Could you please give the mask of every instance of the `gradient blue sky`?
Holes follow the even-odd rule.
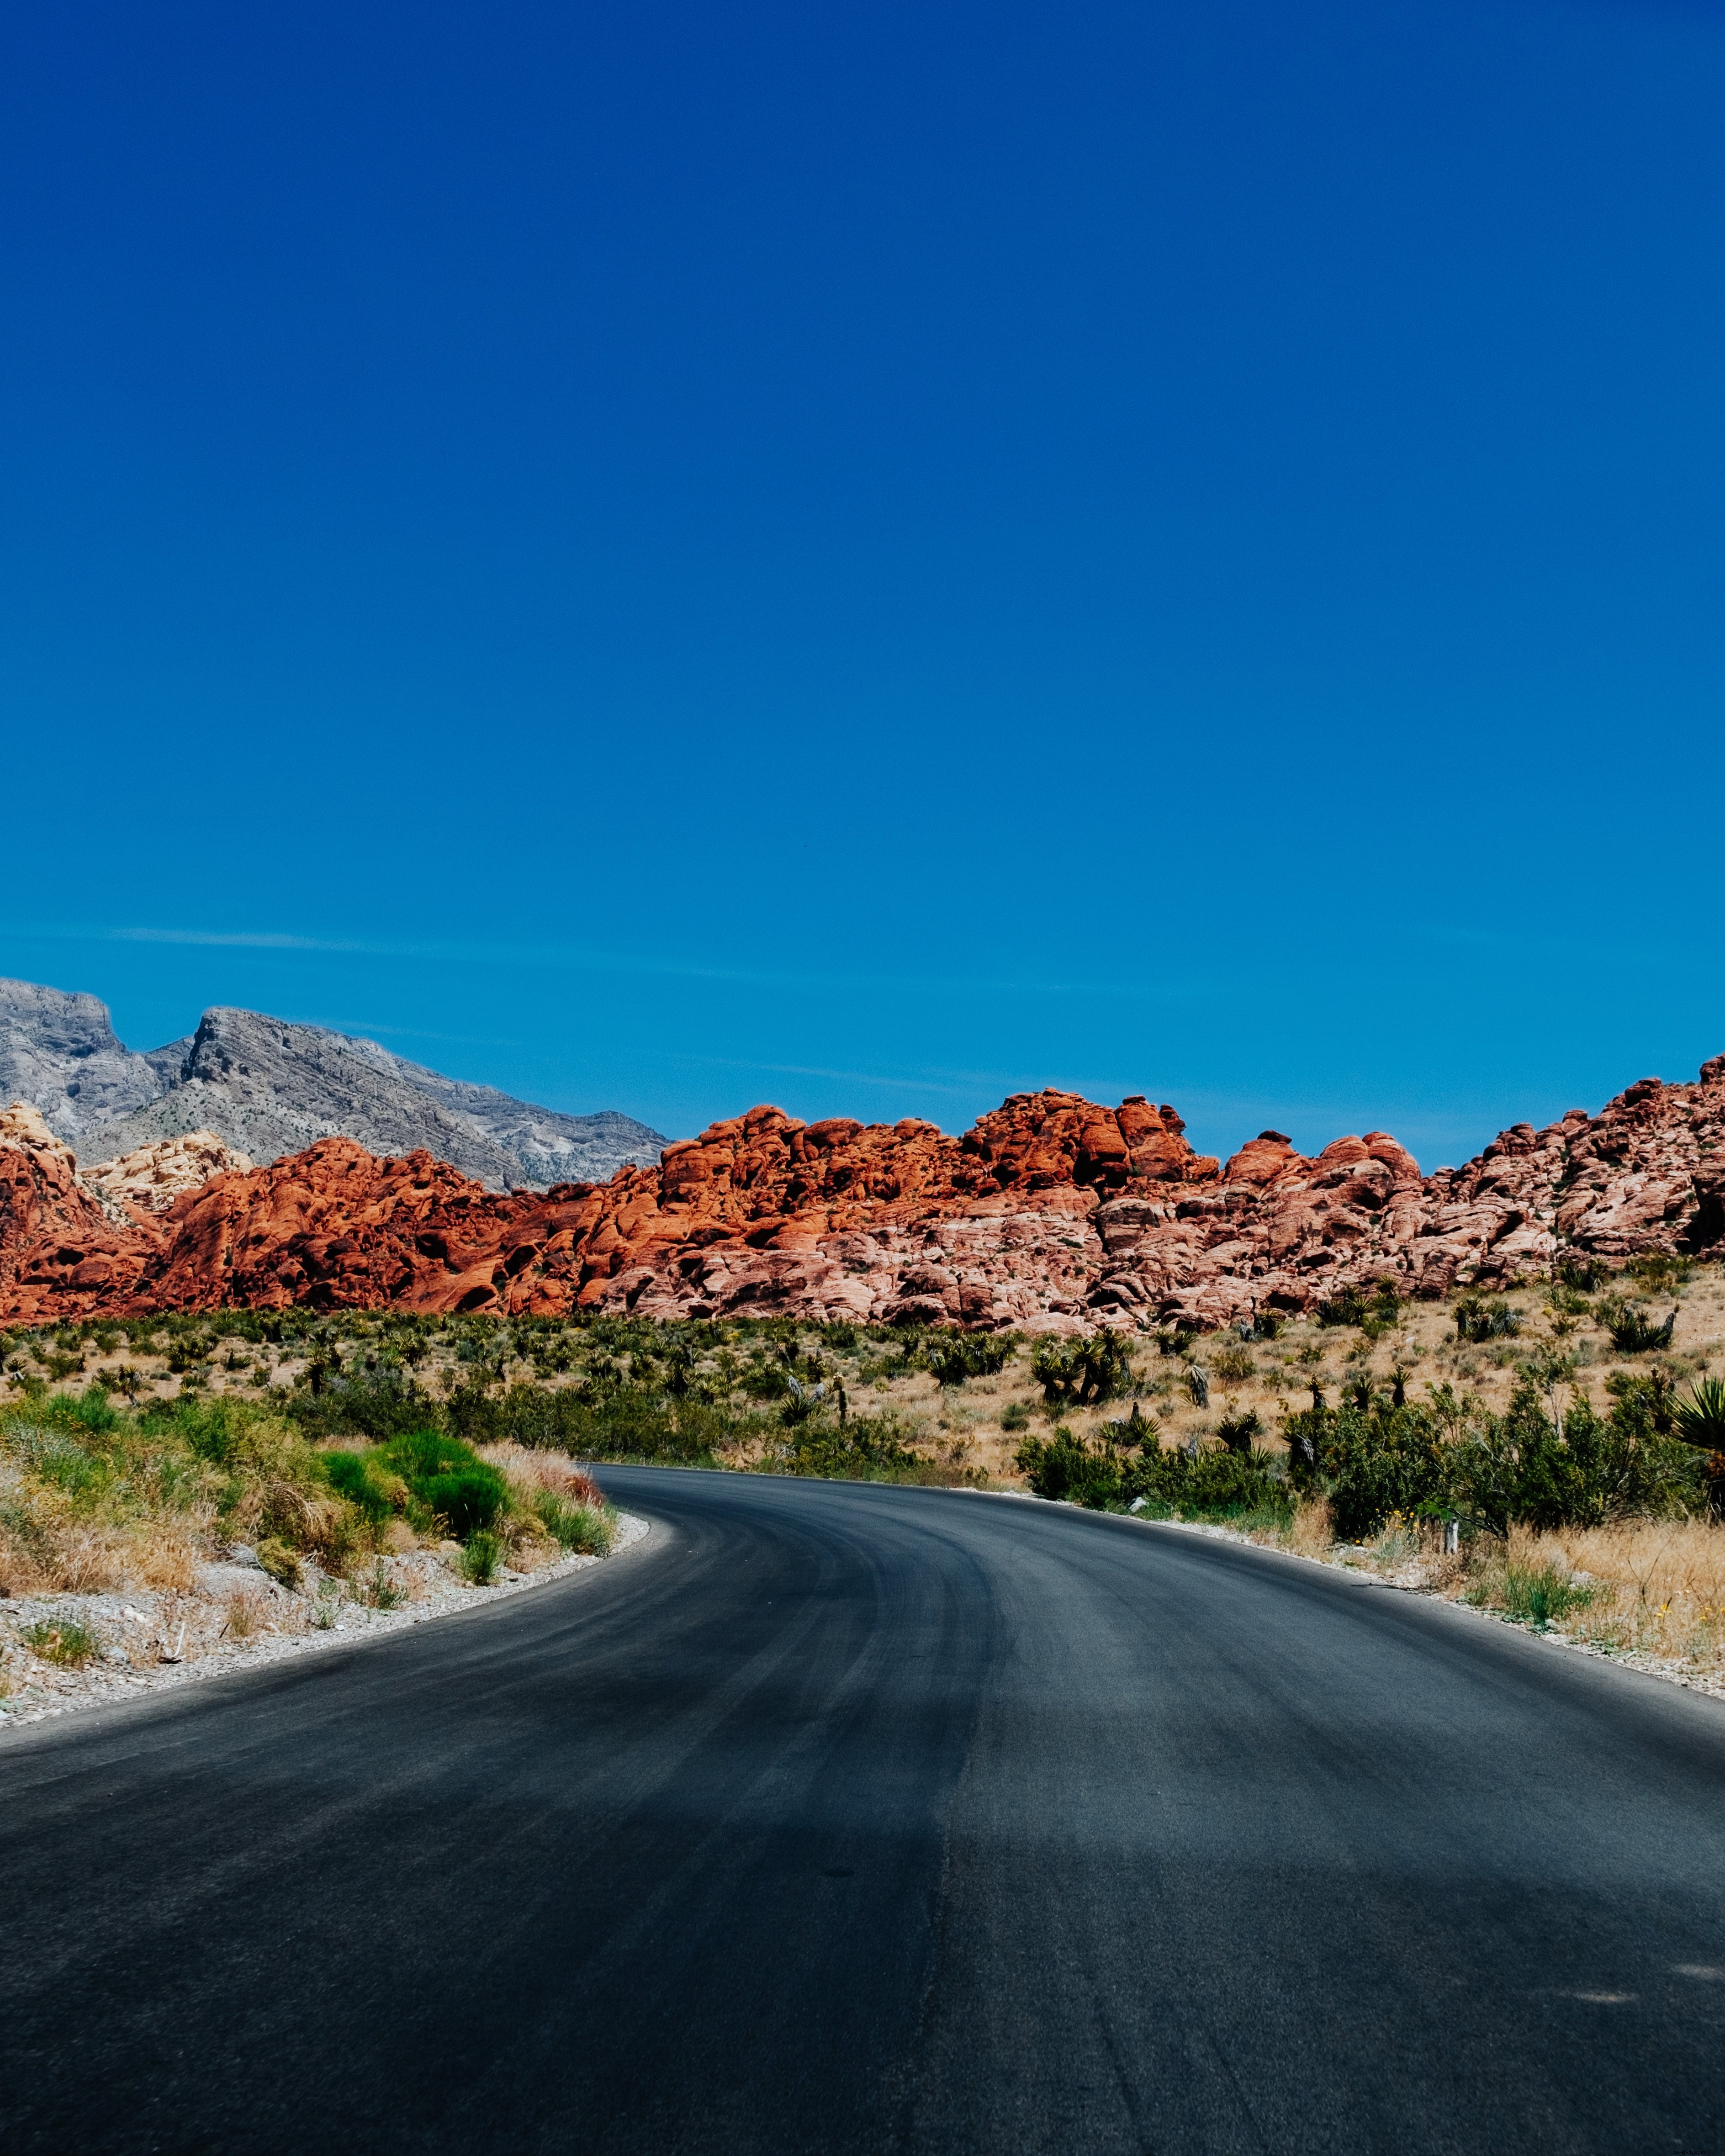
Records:
[[[1428,1164],[1725,1049],[1720,819],[1725,643],[1725,13],[1712,5],[1521,4],[746,5],[23,4],[0,21],[0,683],[9,798],[0,870],[0,971],[100,993],[134,1046],[156,1045],[224,1002],[371,1034],[402,1054],[572,1110],[617,1106],[678,1135],[764,1097],[797,1112],[968,1122],[1009,1091],[1050,1084],[1175,1101],[1211,1150],[1274,1123],[1312,1148],[1345,1129],[1390,1127]]]

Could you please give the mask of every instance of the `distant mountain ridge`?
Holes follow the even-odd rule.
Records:
[[[454,1079],[394,1055],[374,1041],[223,1006],[206,1010],[194,1034],[145,1053],[129,1050],[115,1034],[108,1009],[95,996],[0,978],[0,1107],[17,1100],[35,1106],[54,1133],[91,1162],[110,1159],[163,1138],[207,1129],[260,1163],[300,1151],[324,1136],[351,1136],[375,1154],[401,1155],[420,1147],[493,1189],[608,1180],[620,1166],[653,1164],[670,1140],[616,1111],[576,1116],[517,1100],[493,1088]]]

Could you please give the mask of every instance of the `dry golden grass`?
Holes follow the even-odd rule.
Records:
[[[1302,1556],[1322,1557],[1334,1543],[1332,1511],[1327,1499],[1306,1499],[1297,1505],[1291,1523],[1277,1537],[1281,1546]]]
[[[227,1600],[223,1630],[226,1636],[237,1640],[249,1638],[265,1627],[269,1611],[268,1598],[254,1590],[243,1590],[230,1596]]]
[[[130,1569],[137,1584],[153,1590],[189,1590],[193,1584],[200,1553],[186,1527],[177,1522],[146,1522],[134,1527],[131,1533],[131,1551]]]
[[[1725,1666],[1725,1525],[1697,1521],[1627,1521],[1592,1529],[1563,1529],[1537,1534],[1517,1530],[1510,1537],[1507,1561],[1528,1565],[1558,1564],[1592,1589],[1594,1599],[1568,1621],[1574,1635],[1613,1648],[1685,1660],[1709,1671]]]
[[[570,1502],[603,1508],[605,1501],[598,1484],[567,1455],[554,1451],[527,1448],[511,1442],[477,1447],[480,1456],[503,1473],[520,1502],[529,1505],[541,1491],[548,1491]]]

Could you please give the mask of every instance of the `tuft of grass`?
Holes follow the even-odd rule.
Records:
[[[614,1537],[613,1525],[606,1512],[598,1506],[572,1502],[557,1492],[547,1491],[540,1496],[536,1509],[537,1517],[564,1551],[583,1555],[603,1555],[608,1553]]]
[[[408,1599],[407,1589],[391,1575],[382,1558],[375,1558],[371,1574],[359,1583],[354,1590],[357,1599],[373,1609],[388,1611],[402,1606]]]
[[[62,1667],[83,1668],[100,1653],[100,1640],[94,1630],[79,1620],[67,1618],[44,1619],[25,1629],[22,1635],[26,1645],[42,1659]]]
[[[263,1597],[252,1593],[240,1592],[232,1596],[228,1602],[223,1631],[235,1640],[251,1637],[260,1627],[264,1608]]]
[[[1504,1563],[1501,1574],[1481,1582],[1466,1598],[1498,1608],[1515,1620],[1541,1630],[1577,1610],[1589,1607],[1597,1597],[1595,1586],[1577,1581],[1565,1566],[1553,1561],[1533,1562],[1512,1558]]]
[[[487,1527],[473,1531],[463,1549],[459,1561],[461,1574],[470,1586],[482,1587],[494,1584],[501,1566],[504,1546],[500,1537]]]

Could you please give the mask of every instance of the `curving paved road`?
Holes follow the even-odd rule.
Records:
[[[1725,2133],[1725,1708],[1445,1609],[1234,1546],[1006,1499],[616,1469],[604,1479],[656,1528],[639,1554],[454,1622],[9,1738],[0,1747],[0,2138],[8,2155],[126,2151],[987,2152],[1719,2151]]]

